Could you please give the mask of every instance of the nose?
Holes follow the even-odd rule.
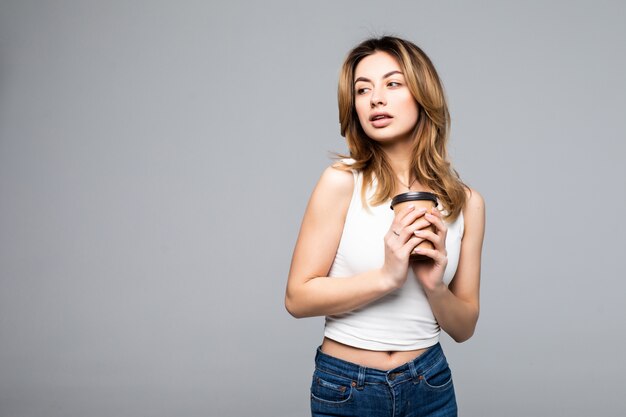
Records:
[[[386,103],[383,92],[379,89],[374,89],[370,97],[370,103],[372,108],[376,107],[379,105],[385,105]]]

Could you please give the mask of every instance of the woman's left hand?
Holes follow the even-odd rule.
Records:
[[[428,240],[433,243],[434,249],[427,249],[415,248],[414,252],[429,257],[431,260],[417,261],[411,262],[411,266],[419,282],[426,291],[432,291],[444,285],[443,276],[448,262],[445,244],[447,232],[447,227],[443,221],[442,216],[437,208],[433,208],[431,211],[426,213],[424,218],[432,224],[437,232],[434,233],[428,228],[421,229],[414,232],[416,236],[424,240]]]

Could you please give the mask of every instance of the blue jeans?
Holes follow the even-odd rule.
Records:
[[[368,368],[327,355],[318,348],[315,358],[315,369],[312,380],[311,391],[311,411],[313,417],[328,416],[391,417],[440,417],[457,416],[457,407],[451,372],[441,346],[437,343],[415,359],[389,371]]]

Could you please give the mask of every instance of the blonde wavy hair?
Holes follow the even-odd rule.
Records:
[[[414,142],[411,161],[411,165],[418,181],[436,194],[443,207],[447,212],[446,220],[451,222],[456,219],[465,205],[467,198],[465,188],[470,189],[460,179],[459,174],[452,167],[447,154],[447,146],[450,124],[450,117],[442,84],[433,64],[426,54],[412,42],[391,36],[365,40],[349,52],[342,66],[338,86],[338,100],[341,135],[346,138],[350,157],[354,162],[338,162],[338,167],[345,170],[355,169],[363,172],[363,185],[361,198],[366,206],[366,190],[376,178],[377,188],[369,204],[379,205],[391,199],[397,187],[398,180],[378,143],[367,136],[361,126],[355,108],[354,74],[357,64],[365,57],[380,51],[388,53],[398,61],[404,75],[408,87],[418,106],[418,119],[413,132]],[[344,158],[349,156],[337,155]]]

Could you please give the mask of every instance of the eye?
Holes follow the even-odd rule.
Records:
[[[357,88],[356,90],[356,94],[359,95],[365,94],[368,90],[369,92],[369,88],[365,87],[361,87],[363,88]]]
[[[388,83],[388,86],[391,87],[397,87],[401,86],[400,82],[392,81]]]

